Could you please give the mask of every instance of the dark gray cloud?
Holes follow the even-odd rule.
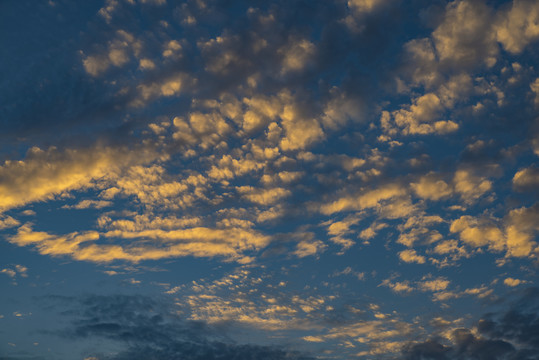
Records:
[[[113,340],[125,345],[125,351],[112,355],[105,355],[97,353],[85,354],[103,360],[181,359],[190,360],[227,359],[244,360],[252,359],[269,360],[308,360],[314,358],[282,347],[250,344],[238,344],[226,336],[226,329],[211,327],[202,322],[188,321],[175,314],[173,309],[168,305],[143,296],[113,295],[109,296],[89,296],[80,300],[81,309],[77,311],[80,315],[71,328],[63,332],[62,336],[72,339],[85,340],[105,339]]]
[[[251,344],[237,344],[228,335],[227,325],[212,326],[200,321],[191,321],[184,319],[174,311],[173,305],[140,295],[92,295],[80,298],[50,299],[54,303],[70,304],[71,310],[65,311],[63,315],[76,317],[70,327],[61,333],[62,337],[79,341],[112,341],[125,346],[123,350],[112,355],[99,352],[85,353],[84,356],[102,360],[132,360],[153,359],[157,360],[174,359],[197,360],[216,359],[309,360],[317,358],[280,346],[271,346]],[[452,330],[450,342],[440,336],[434,336],[426,340],[411,342],[403,347],[401,356],[394,359],[406,360],[539,360],[539,288],[528,288],[514,301],[504,310],[484,314],[473,328],[459,328]]]
[[[490,313],[483,316],[477,323],[474,330],[465,328],[454,329],[451,335],[452,343],[450,344],[440,338],[434,337],[425,341],[408,344],[403,350],[403,356],[399,359],[412,360],[512,360],[534,360],[539,359],[539,288],[531,288],[526,290],[524,296],[507,311],[499,313]]]

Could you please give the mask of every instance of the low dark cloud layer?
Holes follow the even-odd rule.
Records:
[[[111,295],[113,296],[90,296],[80,300],[80,308],[81,317],[73,322],[73,327],[61,334],[69,339],[102,339],[113,340],[125,345],[125,351],[112,355],[105,355],[98,352],[84,355],[101,360],[145,360],[149,359],[160,360],[178,359],[193,360],[255,360],[311,360],[315,358],[277,346],[264,346],[252,344],[237,344],[225,335],[226,331],[210,327],[202,322],[188,321],[173,313],[172,307],[143,296]]]
[[[444,341],[440,338],[432,338],[426,341],[408,344],[403,350],[403,360],[511,360],[534,360],[539,359],[539,288],[529,288],[524,296],[508,310],[497,313],[489,313],[482,317],[473,329],[461,328],[453,330],[450,337],[451,343]]]

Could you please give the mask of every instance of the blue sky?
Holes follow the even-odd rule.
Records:
[[[532,1],[329,0],[325,1],[112,0],[76,2],[59,0],[9,1],[0,4],[0,359],[79,359],[83,360],[174,359],[536,359],[539,352],[538,288],[539,176],[539,3]]]

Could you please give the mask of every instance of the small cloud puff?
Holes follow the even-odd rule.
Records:
[[[318,239],[314,241],[302,241],[296,245],[296,249],[294,253],[297,257],[302,258],[308,256],[313,256],[319,254],[324,251],[328,246]]]
[[[534,190],[539,189],[539,169],[535,167],[529,167],[518,171],[514,176],[512,181],[514,186],[516,190],[521,191]]]
[[[509,277],[503,280],[504,285],[511,287],[515,287],[520,285],[526,283],[526,281]]]
[[[413,263],[424,264],[426,260],[424,256],[420,255],[418,255],[416,251],[412,249],[410,249],[399,252],[399,258],[403,261],[407,263]]]

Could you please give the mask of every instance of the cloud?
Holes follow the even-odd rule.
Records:
[[[399,130],[402,135],[421,135],[436,134],[440,135],[449,134],[459,129],[459,124],[449,119],[444,119],[444,115],[460,101],[466,98],[472,88],[472,80],[468,74],[461,74],[453,76],[444,82],[440,81],[436,66],[432,65],[432,70],[428,70],[429,66],[424,69],[425,73],[421,73],[416,69],[412,76],[415,82],[423,83],[427,89],[434,85],[439,85],[437,91],[424,93],[424,95],[413,97],[410,105],[404,105],[400,109],[391,112],[383,111],[380,120],[381,126],[385,134],[378,137],[378,141],[389,141],[391,137],[396,136]],[[404,47],[413,61],[419,62],[410,66],[422,68],[426,66],[420,62],[425,61],[422,57],[427,50],[420,47],[430,46],[427,40],[427,45],[420,42],[412,41]]]
[[[304,69],[315,55],[316,49],[315,45],[306,39],[302,39],[290,38],[288,43],[282,48],[279,51],[283,58],[282,63],[282,68],[281,72],[284,74],[294,71],[299,71]]]
[[[457,328],[451,331],[447,340],[434,336],[427,340],[411,342],[404,346],[402,350],[402,356],[398,358],[405,360],[420,359],[439,360],[456,359],[534,359],[539,351],[539,319],[537,315],[537,288],[529,288],[522,299],[504,311],[484,315],[472,328]]]
[[[532,191],[539,187],[539,169],[533,167],[529,167],[518,171],[513,178],[513,185],[516,190],[521,191]]]
[[[1,273],[5,274],[12,278],[14,278],[16,275],[16,271],[12,270],[13,269],[9,269],[5,268],[7,269],[2,269],[0,272]]]
[[[196,44],[200,49],[206,61],[205,70],[216,75],[227,75],[236,73],[238,71],[238,67],[251,65],[249,59],[241,55],[238,45],[240,45],[239,36],[229,35],[224,35],[223,35],[212,38],[206,41],[200,41]]]
[[[535,95],[534,102],[535,106],[539,106],[539,78],[537,78],[534,82],[530,84],[530,88]]]
[[[0,215],[0,230],[1,230],[14,227],[19,225],[20,223],[19,221],[10,216],[6,216]]]
[[[450,186],[444,181],[438,178],[432,174],[428,175],[420,178],[418,183],[411,183],[411,186],[414,191],[419,197],[432,200],[438,200],[442,198],[450,196],[453,192]]]
[[[511,5],[511,8],[502,13],[494,27],[496,38],[508,52],[515,54],[521,53],[527,44],[539,40],[539,5],[534,0],[514,0]]]
[[[388,279],[389,280],[384,280],[380,285],[389,287],[391,290],[397,293],[409,293],[415,290],[413,286],[412,287],[409,281],[396,282],[392,282]]]
[[[110,66],[121,67],[127,64],[130,59],[129,54],[131,53],[135,56],[139,55],[143,44],[131,34],[123,30],[117,30],[115,38],[109,42],[106,50],[100,54],[88,56],[83,60],[83,66],[86,72],[92,76],[98,76],[105,72]]]
[[[187,120],[181,117],[175,117],[173,121],[175,128],[175,132],[172,137],[181,144],[193,147],[197,145],[206,150],[215,145],[232,130],[232,129],[225,119],[218,113],[211,113],[191,112]]]
[[[31,148],[28,152],[25,159],[20,161],[6,161],[0,168],[0,211],[5,211],[15,207],[19,207],[32,202],[50,200],[63,193],[91,186],[93,181],[108,179],[117,176],[122,169],[130,165],[152,160],[155,156],[150,149],[130,150],[123,148],[117,148],[96,146],[92,148],[80,149],[68,149],[60,151],[53,147],[46,150],[42,150],[36,147]]]
[[[361,122],[364,118],[364,104],[362,104],[362,99],[346,93],[335,87],[330,90],[332,97],[326,104],[323,111],[323,115],[321,120],[324,127],[331,129],[336,129],[345,125],[348,121],[355,122]]]
[[[281,116],[283,127],[285,131],[285,137],[282,138],[279,145],[284,151],[291,150],[298,150],[307,148],[311,144],[320,140],[324,137],[324,133],[317,119],[309,116],[301,106],[300,104],[293,103],[290,95],[285,93],[282,96],[286,99],[287,105],[285,105]]]
[[[470,202],[478,198],[488,191],[492,189],[492,182],[488,180],[484,177],[475,175],[472,171],[463,169],[456,171],[453,180],[456,192],[460,193],[462,198],[466,202]]]
[[[397,1],[391,0],[348,0],[346,3],[349,10],[349,15],[342,19],[341,21],[349,28],[352,33],[359,33],[365,29],[365,18],[375,15],[382,9],[386,8],[388,5],[398,3]]]
[[[419,288],[424,291],[429,291],[433,292],[446,290],[450,283],[450,281],[442,278],[431,280],[428,279],[418,283]]]
[[[515,287],[520,285],[526,282],[521,280],[509,277],[505,279],[504,278],[503,284],[510,287]]]
[[[380,202],[404,195],[406,194],[406,190],[398,184],[387,184],[376,189],[363,192],[357,195],[352,195],[343,197],[330,203],[325,204],[320,207],[320,212],[324,214],[329,215],[340,212],[354,210],[359,210],[378,206]]]
[[[27,278],[28,276],[28,268],[25,266],[18,264],[15,265],[1,270],[0,269],[0,273],[6,275],[10,277],[14,280],[13,284],[16,285],[18,284],[15,281],[18,275],[20,277]]]
[[[404,57],[407,64],[406,69],[405,69],[414,84],[423,84],[428,90],[440,82],[442,77],[438,70],[437,55],[435,51],[434,44],[430,38],[423,38],[421,39],[414,39],[404,44]]]
[[[298,293],[285,291],[286,282],[275,282],[269,274],[261,274],[247,265],[212,281],[202,279],[188,286],[182,285],[178,289],[170,292],[177,294],[182,299],[175,303],[181,311],[191,320],[202,321],[211,324],[220,325],[227,324],[249,329],[253,333],[263,330],[264,337],[270,332],[306,330],[321,327],[313,321],[315,317],[322,314],[327,303],[337,296],[310,296],[305,292]],[[256,291],[260,296],[251,296]],[[234,293],[229,292],[231,288],[235,289]],[[296,234],[301,238],[305,234]]]
[[[86,200],[81,200],[81,201],[74,205],[68,206],[70,205],[65,205],[61,208],[72,209],[87,209],[92,208],[99,209],[111,206],[112,202],[111,201],[99,200],[94,200],[84,199]]]
[[[403,261],[407,263],[413,263],[424,264],[426,260],[424,256],[420,255],[417,254],[415,250],[411,249],[407,250],[406,250],[399,252],[399,258]]]
[[[175,209],[184,208],[192,205],[196,201],[200,199],[206,199],[205,192],[208,180],[202,175],[195,173],[190,174],[183,178],[170,176],[162,165],[155,164],[147,166],[132,166],[121,176],[110,183],[110,187],[102,191],[100,195],[104,200],[110,200],[116,197],[128,196],[136,198],[139,202],[148,206],[157,207],[165,209]]]
[[[75,232],[64,235],[55,235],[44,232],[35,232],[28,223],[19,228],[17,234],[9,237],[8,241],[19,246],[31,246],[36,248],[41,254],[55,256],[69,256],[76,260],[103,263],[118,261],[139,262],[145,260],[153,260],[187,256],[204,257],[213,257],[217,256],[241,263],[252,262],[251,258],[243,255],[243,252],[258,250],[268,245],[272,238],[261,234],[256,231],[242,228],[233,228],[213,229],[202,227],[170,230],[152,229],[137,231],[112,230],[102,233],[95,231]],[[101,238],[130,240],[127,244],[101,244],[97,242]],[[153,240],[149,244],[148,239]]]
[[[537,245],[535,234],[539,231],[539,205],[537,204],[527,208],[525,207],[511,210],[505,220],[507,243],[507,256],[524,257],[528,256],[537,257],[539,249]]]
[[[537,204],[527,208],[526,207],[510,210],[502,222],[496,221],[486,218],[476,218],[469,216],[462,216],[451,223],[450,232],[459,233],[461,241],[472,247],[480,247],[487,246],[489,250],[497,252],[506,251],[506,257],[536,257],[537,245],[534,236],[539,230],[537,223],[539,219],[539,208]]]
[[[305,241],[305,240],[298,243],[294,252],[295,255],[300,258],[316,255],[324,251],[328,247],[323,242],[319,240],[311,241]]]
[[[361,343],[372,342],[372,347],[376,348],[380,341],[385,341],[393,338],[404,337],[413,330],[409,324],[395,320],[391,321],[375,320],[370,321],[361,321],[344,325],[331,330],[324,337],[327,339],[340,339],[344,341],[351,338],[356,339]],[[397,349],[389,348],[385,351],[381,351],[377,353],[380,353],[392,352]]]
[[[395,276],[389,278],[382,281],[378,286],[385,286],[389,288],[395,293],[406,294],[411,293],[415,291],[428,292],[434,293],[432,298],[437,299],[442,293],[443,295],[451,282],[445,278],[441,277],[437,278],[433,278],[431,274],[427,274],[419,280],[415,281],[403,280],[405,281],[393,281]]]
[[[431,35],[432,42],[427,39],[417,39],[411,41],[405,46],[413,61],[426,67],[413,70],[414,78],[417,82],[429,85],[434,84],[441,79],[439,71],[449,69],[457,72],[476,67],[481,64],[491,67],[498,61],[500,53],[498,42],[508,51],[515,54],[522,52],[525,46],[539,38],[539,31],[537,27],[537,20],[539,16],[539,8],[535,2],[526,0],[512,2],[511,7],[503,6],[497,12],[483,1],[474,1],[460,0],[447,3],[443,18]]]
[[[352,11],[357,13],[359,14],[364,13],[368,13],[373,11],[385,4],[389,3],[393,0],[350,0],[348,1],[348,5],[352,10]]]
[[[427,215],[419,213],[409,216],[404,224],[398,226],[400,233],[397,242],[411,248],[415,243],[426,244],[431,244],[439,241],[442,237],[438,230],[432,228],[444,222],[444,221],[440,216],[434,215]]]
[[[348,249],[354,245],[355,241],[350,239],[350,235],[355,232],[350,228],[360,222],[360,218],[356,216],[350,216],[340,221],[332,221],[327,222],[323,225],[328,225],[327,232],[330,237],[331,241],[342,246],[342,252]]]
[[[160,360],[179,358],[189,360],[214,358],[227,359],[275,359],[310,360],[314,358],[278,345],[273,346],[252,344],[239,344],[202,322],[186,320],[175,314],[172,308],[165,304],[143,296],[110,295],[108,296],[88,296],[79,300],[79,317],[73,320],[72,325],[61,333],[66,339],[98,341],[105,339],[118,343],[120,350],[108,355],[101,354],[99,350],[87,351],[86,356],[101,360],[153,359]]]
[[[359,233],[359,237],[364,240],[366,241],[373,238],[377,235],[377,231],[378,231],[384,228],[388,227],[388,225],[384,223],[379,223],[379,224],[375,222],[375,223],[372,224],[367,228],[363,230]]]
[[[318,350],[321,357],[389,357],[402,344],[400,334],[420,340],[425,329],[402,302],[401,295],[442,306],[466,295],[485,299],[501,291],[517,291],[526,278],[529,263],[537,260],[537,206],[533,204],[537,176],[529,146],[535,146],[538,83],[535,54],[537,7],[534,1],[436,1],[345,0],[293,2],[110,0],[69,5],[97,16],[79,17],[61,0],[54,12],[27,11],[27,6],[6,4],[8,11],[18,6],[33,17],[9,16],[8,27],[16,36],[7,40],[5,79],[0,85],[2,129],[2,159],[14,159],[0,165],[0,227],[7,241],[44,255],[108,266],[121,277],[125,273],[117,267],[132,267],[146,261],[169,261],[179,257],[196,257],[196,263],[221,264],[214,275],[230,267],[261,268],[276,278],[263,293],[253,270],[245,287],[225,277],[220,290],[198,281],[200,292],[183,296],[181,283],[173,293],[186,317],[223,326],[232,323],[273,332],[266,339],[284,336],[292,343],[297,335]],[[166,346],[134,337],[129,342],[141,344],[118,357],[176,358],[195,356],[211,358],[220,346],[207,338],[203,339],[214,352],[185,354],[182,343]],[[464,286],[453,266],[470,267],[476,261],[486,263],[485,273],[500,265],[494,283]],[[396,308],[370,313],[367,305],[356,303],[359,288],[369,297],[385,292]],[[346,268],[350,259],[360,259],[368,278],[360,287],[347,277],[323,277]],[[119,323],[101,316],[85,328],[86,335],[115,334]],[[297,292],[276,284],[296,271],[298,277],[312,277]],[[402,277],[384,283],[385,288],[368,290],[394,271],[402,271]],[[431,266],[440,270],[440,277],[409,274]],[[70,212],[76,213],[73,224],[49,221]],[[413,325],[402,325],[396,317],[403,308]],[[22,207],[34,204],[35,217],[25,219]],[[166,328],[169,322],[156,319],[151,332]],[[4,281],[17,268],[5,264]],[[332,303],[321,292],[344,297]],[[250,356],[259,358],[282,356],[272,352]],[[47,32],[39,33],[39,24],[47,24]],[[22,159],[16,153],[32,148]],[[32,120],[20,121],[19,111]],[[146,287],[152,282],[138,277]]]
[[[463,66],[469,67],[474,66],[479,62],[483,62],[490,66],[495,64],[498,53],[498,47],[494,39],[495,35],[491,28],[493,16],[492,11],[483,1],[456,1],[448,4],[444,18],[442,22],[432,34],[436,49],[441,62],[447,62],[456,67]]]
[[[196,82],[196,80],[187,74],[182,72],[176,72],[167,74],[158,79],[144,82],[136,86],[136,91],[137,95],[130,103],[130,105],[139,108],[144,106],[151,102],[162,98],[173,97],[177,96],[186,88],[192,87]]]
[[[496,105],[505,106],[507,94],[500,81],[485,83],[483,77],[474,77],[474,71],[490,69],[501,60],[500,44],[508,51],[515,54],[520,54],[526,46],[539,38],[536,19],[539,13],[537,5],[532,1],[513,1],[511,8],[508,3],[495,9],[484,1],[472,1],[460,0],[449,2],[442,11],[436,4],[425,10],[424,20],[435,28],[429,37],[413,39],[404,44],[403,67],[396,77],[397,91],[411,95],[411,104],[401,106],[400,110],[382,111],[380,122],[385,134],[378,137],[379,141],[388,141],[400,132],[404,135],[423,134],[448,134],[461,129],[462,123],[455,121],[449,116],[458,104],[463,104],[472,96],[482,94],[484,99],[471,105],[478,116],[482,114],[489,94],[496,96]]]
[[[476,247],[488,246],[495,250],[499,251],[503,250],[505,241],[503,233],[499,228],[487,220],[479,220],[469,216],[463,216],[451,223],[450,231],[459,233],[461,240],[469,245]]]
[[[110,22],[112,18],[113,13],[114,13],[121,2],[121,0],[106,0],[106,1],[103,7],[99,9],[98,14],[104,18],[108,22]]]
[[[238,192],[244,197],[250,201],[263,206],[266,206],[274,204],[280,201],[286,197],[291,195],[290,191],[284,188],[279,187],[267,189],[257,189],[250,186],[242,186],[237,188]]]
[[[401,128],[404,135],[412,135],[419,134],[424,135],[433,133],[444,134],[458,130],[458,124],[452,121],[441,120],[437,120],[444,108],[438,96],[432,93],[428,93],[413,100],[413,104],[406,108],[393,112],[392,117],[396,125]],[[384,112],[382,116],[382,126],[389,129],[389,113]]]

